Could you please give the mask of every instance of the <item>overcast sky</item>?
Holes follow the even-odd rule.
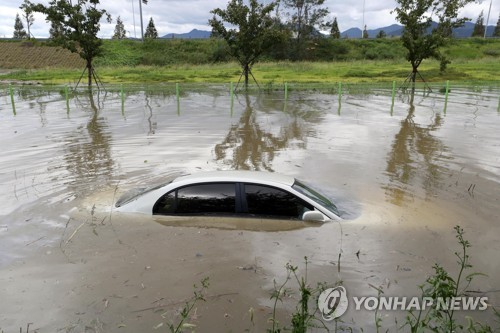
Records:
[[[149,0],[147,5],[143,5],[144,30],[151,16],[152,17],[160,37],[169,33],[186,33],[193,29],[210,30],[207,21],[211,17],[210,11],[215,8],[225,8],[229,0]],[[335,15],[338,19],[339,28],[342,32],[353,27],[363,28],[363,16],[368,29],[375,29],[397,23],[391,11],[396,5],[395,0],[326,0],[325,4],[330,12],[331,20]],[[112,15],[113,23],[102,22],[99,36],[103,38],[109,38],[113,35],[113,31],[116,23],[116,18],[120,16],[125,25],[129,37],[140,37],[139,0],[101,0],[101,8],[105,9]],[[22,14],[19,6],[24,2],[21,0],[0,0],[0,37],[12,38],[16,13]],[[461,11],[461,16],[470,17],[474,23],[480,12],[484,10],[485,21],[487,16],[491,0],[485,0],[479,3],[469,5]],[[49,25],[45,21],[44,15],[35,14],[35,21],[31,28],[32,34],[37,38],[48,37]],[[490,25],[495,25],[500,11],[500,0],[493,0],[489,22]],[[32,2],[48,4],[45,0],[41,1],[31,0]]]

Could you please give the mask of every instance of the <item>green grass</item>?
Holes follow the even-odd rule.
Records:
[[[95,61],[97,72],[103,82],[112,84],[177,82],[182,83],[220,83],[237,82],[242,71],[236,62],[230,60],[225,52],[225,46],[222,41],[208,39],[206,40],[154,40],[143,43],[130,40],[104,40],[104,55]],[[405,51],[397,37],[388,39],[350,40],[321,39],[310,45],[311,49],[308,53],[312,60],[301,62],[277,61],[269,55],[264,56],[265,61],[256,64],[253,69],[253,73],[260,84],[281,84],[285,82],[319,84],[336,82],[357,83],[364,82],[369,83],[403,81],[411,70],[411,66],[405,59]],[[0,60],[0,68],[19,68],[1,78],[25,81],[37,81],[47,84],[75,84],[83,71],[83,63],[78,61],[68,62],[68,57],[74,58],[74,54],[37,42],[32,46],[26,46],[25,42],[0,42],[0,46],[7,55]],[[430,82],[457,81],[462,82],[497,81],[500,73],[500,39],[469,38],[468,39],[452,40],[443,51],[452,61],[445,73],[439,73],[439,62],[434,60],[425,60],[420,67],[421,74]],[[50,55],[51,63],[43,62],[44,54]],[[29,59],[30,54],[36,55],[36,59]],[[23,52],[23,58],[14,55]]]
[[[298,63],[284,62],[271,62],[259,63],[254,66],[253,73],[259,84],[292,82],[301,83],[324,83],[341,82],[352,83],[369,82],[373,83],[380,82],[403,81],[410,72],[410,65],[403,61],[339,61],[335,62],[302,62]],[[240,76],[241,71],[237,63],[228,63],[197,65],[143,66],[98,67],[97,72],[103,82],[112,84],[127,83],[160,83],[164,82],[195,83],[222,83],[237,82]],[[442,82],[447,80],[460,82],[481,81],[498,81],[500,70],[500,62],[494,59],[484,59],[480,61],[465,60],[453,62],[445,73],[440,73],[438,61],[429,60],[422,63],[420,72],[428,82]],[[26,80],[37,81],[48,84],[64,84],[76,82],[82,73],[81,69],[40,69],[38,70],[20,70],[2,76],[7,79]]]

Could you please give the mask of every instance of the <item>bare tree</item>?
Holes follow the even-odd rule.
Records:
[[[34,22],[33,8],[33,4],[29,1],[28,0],[24,0],[23,4],[19,7],[22,11],[22,15],[26,22],[27,32],[27,38],[30,39],[32,35],[30,29]]]

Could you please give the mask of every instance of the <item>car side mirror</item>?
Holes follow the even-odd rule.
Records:
[[[304,221],[325,222],[323,221],[325,220],[323,214],[317,211],[313,210],[314,211],[308,211],[303,214],[302,219]]]

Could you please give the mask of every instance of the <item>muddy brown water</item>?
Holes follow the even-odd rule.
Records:
[[[283,93],[236,95],[233,103],[225,92],[184,92],[178,104],[175,96],[140,91],[128,94],[122,109],[120,95],[112,93],[74,96],[67,105],[61,92],[29,92],[15,96],[16,114],[12,112],[10,96],[0,95],[1,168],[0,173],[0,331],[11,333],[30,323],[30,332],[165,332],[169,322],[179,322],[179,310],[193,294],[193,286],[209,276],[206,302],[199,302],[187,317],[192,329],[201,332],[260,332],[272,326],[269,321],[274,303],[270,298],[274,285],[286,279],[286,263],[298,266],[298,272],[305,275],[304,256],[308,258],[307,278],[310,284],[342,282],[350,296],[377,296],[374,286],[383,290],[385,295],[419,296],[418,287],[432,271],[433,264],[438,262],[454,275],[458,272],[454,252],[459,250],[453,227],[461,224],[472,247],[470,253],[474,270],[489,275],[477,278],[468,290],[488,297],[491,306],[500,306],[500,217],[500,121],[498,88],[453,89],[444,112],[444,96],[438,93],[423,96],[418,92],[411,104],[407,97],[398,96],[392,108],[390,90],[344,96],[339,109],[338,96],[325,93],[292,92],[284,102]],[[231,169],[258,170],[289,174],[312,184],[335,200],[346,221],[313,227],[269,223],[263,231],[261,225],[230,225],[215,229],[212,222],[196,227],[162,223],[150,217],[113,213],[110,208],[119,195],[129,189],[158,183],[173,173]],[[375,329],[374,311],[350,309],[340,319],[355,331]],[[277,307],[277,318],[282,326],[290,326],[290,318],[299,299],[297,283],[292,279],[288,284],[291,291]],[[382,312],[382,326],[396,332],[394,318],[402,319],[403,312]],[[491,312],[472,313],[481,320],[492,321]],[[333,322],[326,323],[334,331]]]

